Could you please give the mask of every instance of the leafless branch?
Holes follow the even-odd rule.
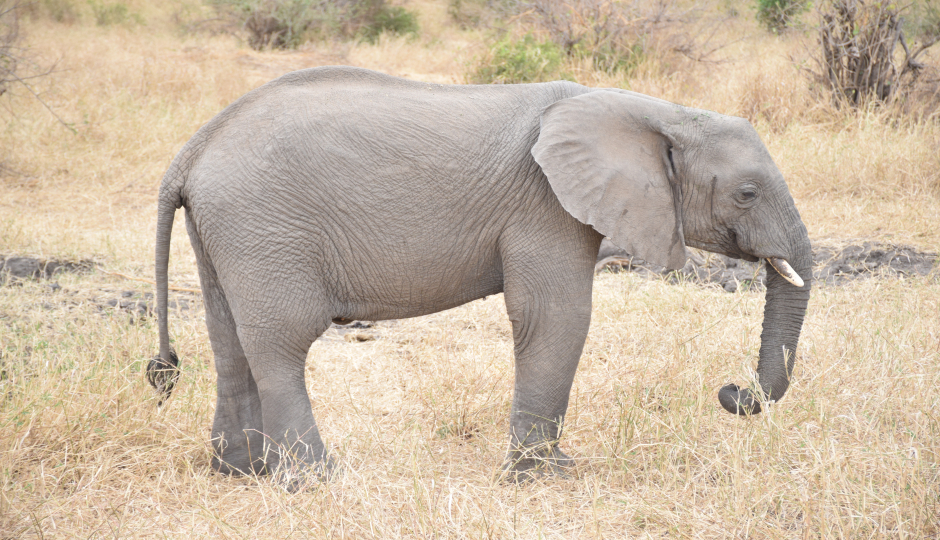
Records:
[[[0,12],[0,95],[4,94],[11,84],[19,84],[29,92],[61,124],[72,132],[77,131],[62,119],[41,96],[28,81],[41,78],[47,76],[55,71],[55,64],[47,68],[42,68],[36,63],[29,59],[27,48],[20,46],[19,23],[19,10],[23,5],[15,0],[8,3],[3,3]]]

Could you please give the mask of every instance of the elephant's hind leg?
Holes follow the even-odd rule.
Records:
[[[305,364],[308,351],[314,340],[330,326],[330,318],[326,310],[318,309],[324,302],[314,294],[298,293],[275,303],[244,301],[245,314],[242,319],[236,312],[239,339],[242,344],[258,390],[264,427],[265,461],[269,471],[278,475],[289,488],[295,488],[310,480],[328,477],[333,467],[314,418],[305,382]],[[288,290],[301,291],[303,286],[298,284]]]
[[[226,299],[219,285],[215,271],[198,242],[194,241],[206,309],[206,321],[217,373],[217,403],[212,431],[212,441],[213,449],[212,468],[226,474],[257,474],[265,472],[263,445],[261,403],[256,383],[237,334],[235,324]]]

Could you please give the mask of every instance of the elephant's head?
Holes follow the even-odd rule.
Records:
[[[540,134],[532,152],[564,208],[577,219],[594,227],[632,255],[671,268],[681,268],[686,262],[686,245],[753,261],[763,258],[768,260],[766,303],[757,376],[765,400],[779,400],[787,390],[810,290],[812,255],[808,236],[784,179],[753,128],[746,120],[684,107],[638,94],[616,90],[600,90],[556,102],[542,113]],[[760,401],[753,391],[732,384],[720,389],[719,400],[726,410],[740,414],[760,413]]]

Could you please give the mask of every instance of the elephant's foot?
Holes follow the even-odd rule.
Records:
[[[339,474],[340,468],[337,462],[331,456],[327,455],[320,460],[309,463],[298,461],[293,459],[281,460],[274,474],[275,481],[288,492],[294,493],[313,488],[322,483],[329,482]]]
[[[575,460],[560,450],[556,444],[547,448],[544,446],[522,450],[511,450],[503,467],[501,476],[501,480],[517,483],[524,483],[547,476],[553,476],[568,477],[570,471],[575,465]]]
[[[265,464],[265,458],[263,438],[260,433],[254,430],[242,430],[242,437],[236,437],[217,430],[212,440],[213,454],[211,458],[211,468],[219,473],[233,476],[264,475],[269,472]]]
[[[268,450],[268,458],[267,462],[276,482],[288,491],[292,493],[308,489],[329,481],[339,473],[339,465],[328,452],[322,441],[312,444],[301,441],[295,441],[289,447],[283,444],[272,444]]]
[[[211,457],[211,466],[213,470],[222,474],[234,476],[259,475],[268,474],[265,461],[264,440],[261,434],[255,430],[241,430],[240,437],[219,431],[215,432],[211,442],[213,453]]]
[[[275,450],[270,445],[265,452],[261,444],[252,447],[260,450],[252,454],[248,452],[248,445],[243,444],[236,450],[230,447],[226,453],[219,450],[226,445],[224,440],[217,440],[213,446],[216,452],[211,459],[211,467],[219,473],[234,476],[243,476],[252,475],[263,476],[272,473],[276,482],[292,493],[306,489],[320,483],[328,481],[338,473],[339,467],[335,460],[322,449],[318,452],[304,447],[303,443],[295,443],[294,448],[286,451]],[[292,451],[300,447],[302,451]]]
[[[252,460],[244,459],[231,460],[222,458],[217,455],[213,455],[211,459],[211,466],[213,470],[221,474],[233,476],[264,475],[268,474],[268,471],[263,460],[259,459]]]

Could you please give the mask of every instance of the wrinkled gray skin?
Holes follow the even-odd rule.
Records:
[[[198,262],[218,380],[218,400],[212,434],[215,469],[228,473],[285,471],[327,473],[331,464],[315,423],[305,383],[305,358],[311,343],[335,321],[399,319],[433,313],[503,291],[515,342],[515,381],[506,469],[523,474],[571,465],[571,459],[557,448],[570,391],[590,322],[593,267],[603,235],[634,255],[671,268],[683,266],[686,245],[751,260],[784,257],[807,283],[798,289],[769,268],[758,374],[762,391],[724,387],[718,396],[725,409],[742,414],[760,412],[760,401],[779,400],[786,390],[810,290],[811,243],[781,174],[749,122],[620,90],[587,88],[567,81],[522,85],[454,86],[419,83],[354,68],[318,68],[291,73],[243,96],[203,127],[183,148],[164,177],[160,192],[156,253],[161,359],[171,359],[167,322],[167,267],[174,210],[186,207],[187,228]]]

